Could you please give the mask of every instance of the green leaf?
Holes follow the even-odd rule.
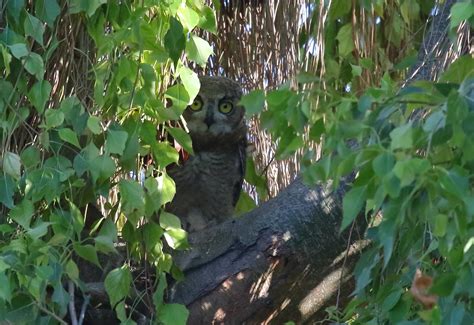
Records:
[[[15,189],[15,183],[12,178],[8,175],[0,175],[0,202],[4,204],[7,208],[13,208],[14,205],[13,200],[13,196]]]
[[[24,62],[25,69],[31,74],[35,76],[37,80],[42,80],[45,72],[43,60],[41,56],[36,53],[31,52],[28,56],[27,56],[23,58]]]
[[[27,47],[25,43],[18,43],[8,46],[13,56],[19,59],[20,59],[28,55],[29,55],[30,52]]]
[[[32,87],[28,93],[29,100],[39,113],[42,114],[44,110],[46,104],[50,96],[52,88],[49,82],[45,80],[42,80],[35,83]]]
[[[70,0],[69,3],[69,12],[72,14],[83,12],[83,11],[86,12],[89,17],[91,17],[101,5],[107,3],[107,0]]]
[[[23,199],[21,203],[17,205],[11,210],[9,215],[12,219],[14,221],[20,225],[25,229],[29,229],[31,220],[35,211],[33,203],[29,200],[25,199]]]
[[[68,276],[68,277],[74,281],[78,281],[79,279],[79,270],[76,263],[72,260],[68,260],[65,267],[65,272]]]
[[[5,2],[7,3],[3,3],[1,9],[3,14],[6,4],[7,11],[14,19],[17,23],[19,21],[20,15],[25,5],[25,0],[9,0]]]
[[[77,135],[74,131],[69,128],[63,128],[58,130],[59,137],[64,141],[65,141],[77,147],[78,148],[80,148],[80,146]]]
[[[395,157],[391,154],[384,152],[375,158],[372,162],[372,164],[375,174],[380,177],[383,177],[392,170],[395,164]]]
[[[100,121],[101,121],[99,117],[91,115],[88,119],[87,122],[87,126],[90,131],[94,134],[100,134],[102,131],[101,124],[100,126]]]
[[[441,274],[437,277],[436,277],[433,285],[430,291],[432,293],[438,295],[442,297],[449,296],[453,290],[456,283],[457,278],[457,274],[447,273],[443,273],[445,274]]]
[[[330,7],[329,11],[329,15],[331,20],[334,20],[340,17],[344,16],[349,13],[352,7],[350,2],[348,2],[345,0],[333,0]]]
[[[170,57],[173,61],[176,64],[186,46],[186,39],[184,33],[183,27],[179,21],[175,17],[170,17],[170,27],[166,34],[164,38],[165,47],[168,52]]]
[[[165,93],[165,97],[170,98],[172,101],[174,106],[181,110],[185,111],[184,110],[190,103],[190,97],[184,86],[180,84],[171,87],[167,89]]]
[[[35,0],[35,15],[44,21],[51,27],[53,27],[55,21],[57,16],[60,14],[60,8],[56,0]]]
[[[198,77],[197,74],[190,69],[184,66],[181,66],[178,71],[182,82],[190,99],[194,99],[198,93],[200,88],[200,82]]]
[[[177,229],[181,229],[181,224],[180,220],[176,215],[166,212],[163,211],[160,215],[160,226],[165,229],[168,230],[173,228]]]
[[[444,214],[439,214],[434,217],[433,235],[440,237],[443,237],[446,233],[448,222],[448,216]]]
[[[393,292],[392,292],[386,297],[384,299],[381,307],[383,312],[387,312],[393,308],[394,308],[400,299],[402,292],[401,290],[397,290]]]
[[[39,19],[34,16],[27,14],[27,15],[24,21],[24,25],[25,33],[27,36],[31,36],[36,42],[43,46],[43,36],[45,29],[44,25],[43,24]]]
[[[127,266],[123,266],[123,267],[115,269],[108,273],[105,279],[104,284],[107,293],[110,299],[111,306],[115,306],[118,302],[127,297],[132,284],[132,276],[130,271]]]
[[[145,194],[142,188],[138,182],[124,179],[119,181],[119,188],[121,197],[122,211],[125,215],[135,212],[140,215],[143,215],[145,210]]]
[[[24,149],[21,154],[21,160],[23,163],[25,168],[28,169],[33,167],[39,164],[40,162],[40,152],[38,148],[33,146],[29,146]]]
[[[33,240],[37,240],[44,236],[48,233],[48,227],[52,224],[49,222],[38,221],[32,228],[28,229],[27,233]]]
[[[182,146],[185,151],[192,155],[194,155],[194,153],[192,145],[192,141],[190,135],[180,128],[175,128],[167,127],[166,129],[178,143]]]
[[[158,319],[165,325],[186,325],[189,314],[189,312],[185,306],[180,304],[164,304],[159,307],[157,313],[158,311]]]
[[[415,1],[405,1],[401,4],[400,9],[401,13],[404,20],[409,26],[412,21],[413,21],[417,20],[419,18],[420,8],[419,4]]]
[[[0,272],[0,283],[2,283],[2,285],[0,287],[0,299],[5,301],[10,302],[12,297],[12,289],[11,287],[10,280],[4,272]]]
[[[76,233],[76,234],[80,235],[80,234],[84,227],[84,217],[82,213],[72,201],[68,200],[69,202],[69,207],[71,214],[72,220],[72,224],[73,228]]]
[[[258,114],[263,110],[265,103],[265,94],[263,90],[254,90],[249,93],[243,96],[242,97],[239,104],[244,106],[245,108],[246,116],[250,117],[251,116],[257,114]]]
[[[64,121],[64,113],[61,111],[57,109],[47,109],[45,112],[45,122],[46,126],[48,129],[56,127],[61,125]]]
[[[97,252],[95,247],[89,244],[83,245],[77,244],[79,243],[74,243],[73,246],[75,252],[82,258],[96,265],[100,268],[101,267],[98,259]]]
[[[439,179],[440,184],[442,189],[455,196],[459,198],[463,198],[468,191],[469,187],[469,182],[467,178],[460,175],[456,171],[452,170],[447,172],[447,173],[443,171],[443,173]]]
[[[173,180],[170,176],[166,174],[163,174],[157,178],[158,183],[158,187],[159,199],[158,201],[160,205],[163,205],[167,203],[171,202],[176,192],[175,185],[174,181]]]
[[[348,23],[341,27],[337,34],[336,39],[337,39],[339,44],[338,47],[340,56],[345,57],[349,55],[354,49],[354,44],[352,30],[352,23]]]
[[[96,244],[95,245],[99,251],[106,253],[115,253],[116,251],[114,243],[117,241],[117,229],[115,223],[109,219],[105,219],[101,226],[98,236],[95,237],[94,240]]]
[[[122,155],[126,145],[126,142],[128,138],[128,133],[125,131],[108,130],[107,135],[106,143],[105,144],[106,152],[114,154],[117,154]]]
[[[474,73],[474,59],[469,54],[464,56],[460,57],[448,66],[447,70],[442,74],[439,81],[442,82],[449,82],[456,83],[460,84],[467,76],[472,76]]]
[[[367,189],[366,185],[361,187],[354,187],[344,195],[343,202],[343,219],[341,225],[341,231],[345,229],[348,225],[352,223],[352,222],[360,212],[362,208],[366,198],[367,193]]]
[[[116,170],[116,166],[114,160],[107,155],[101,155],[91,160],[90,163],[89,168],[91,172],[94,183],[98,180],[105,180],[114,175]]]
[[[450,27],[452,29],[456,28],[463,20],[467,20],[471,18],[474,14],[474,4],[471,2],[459,2],[454,4],[451,8],[451,12]]]
[[[213,10],[209,7],[208,6],[204,6],[201,10],[200,20],[199,21],[198,26],[203,29],[208,31],[214,34],[217,34],[216,21],[215,11]]]
[[[179,18],[179,19],[183,26],[187,31],[191,31],[194,27],[196,27],[199,22],[200,18],[198,14],[198,13],[188,6],[180,6],[178,9],[177,14]]]
[[[403,125],[396,128],[390,132],[390,137],[392,140],[391,144],[391,148],[392,150],[397,149],[408,149],[412,148],[413,144],[413,132],[412,123],[410,122],[408,123]]]
[[[362,68],[361,67],[357,65],[352,65],[351,63],[352,75],[354,77],[356,77],[361,76],[362,72]]]
[[[3,171],[7,174],[11,176],[16,179],[19,179],[21,175],[21,162],[20,157],[16,154],[12,152],[6,151],[8,152],[4,152],[3,161]]]
[[[186,53],[189,59],[203,67],[207,64],[208,57],[213,54],[213,50],[209,43],[203,39],[193,34],[190,38],[186,43]]]

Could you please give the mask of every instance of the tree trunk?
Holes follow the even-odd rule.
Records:
[[[342,189],[331,193],[327,187],[307,187],[298,178],[276,198],[240,218],[191,235],[190,239],[192,250],[174,258],[185,274],[185,280],[172,287],[170,301],[185,304],[190,310],[190,324],[208,324],[213,322],[238,323],[256,323],[273,321],[278,324],[291,320],[299,322],[309,320],[320,320],[324,314],[323,307],[336,303],[339,287],[344,282],[342,297],[348,297],[352,286],[348,283],[350,267],[362,245],[358,243],[345,254],[349,244],[360,238],[357,232],[363,232],[363,221],[356,227],[339,235],[341,216]]]

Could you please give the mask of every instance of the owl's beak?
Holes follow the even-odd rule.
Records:
[[[208,127],[209,128],[214,122],[214,120],[212,114],[207,114],[204,120],[204,121]]]

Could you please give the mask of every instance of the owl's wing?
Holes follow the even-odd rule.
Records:
[[[234,183],[233,194],[233,206],[235,207],[238,201],[242,187],[245,175],[246,168],[247,146],[247,139],[244,137],[239,143],[238,147],[239,163],[239,170],[238,168],[239,177],[235,184]]]

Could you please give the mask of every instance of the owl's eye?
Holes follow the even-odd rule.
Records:
[[[194,100],[192,104],[188,106],[192,111],[199,111],[201,110],[203,106],[203,102],[201,98],[198,95]]]
[[[234,108],[232,103],[227,101],[225,102],[220,103],[218,108],[221,113],[225,114],[229,114],[233,109]]]

